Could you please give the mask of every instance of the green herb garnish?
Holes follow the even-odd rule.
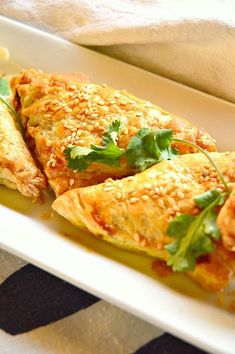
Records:
[[[175,158],[177,153],[175,149],[171,147],[171,143],[173,139],[173,133],[171,129],[160,129],[156,130],[145,128],[139,130],[136,136],[131,138],[125,153],[128,165],[140,171],[142,171],[151,166],[163,160],[169,160]]]
[[[8,101],[6,97],[10,96],[11,95],[11,91],[10,86],[8,80],[5,79],[0,77],[0,100],[8,109],[10,111],[13,113],[15,120],[23,136],[24,136],[24,133],[22,124],[20,119],[19,118],[18,114],[14,108]]]
[[[68,162],[68,167],[76,171],[77,172],[81,172],[85,170],[94,162],[120,167],[120,157],[123,155],[124,151],[117,146],[116,143],[118,132],[120,128],[120,121],[114,121],[109,127],[103,136],[103,146],[91,145],[90,148],[86,148],[78,146],[74,146],[70,145],[66,147],[65,152],[66,158]]]
[[[85,148],[71,145],[66,148],[65,151],[66,158],[68,162],[68,167],[78,172],[86,170],[93,162],[97,162],[105,164],[112,165],[117,167],[120,166],[120,158],[125,156],[128,165],[138,171],[142,171],[151,166],[163,160],[171,159],[175,157],[178,152],[170,146],[173,138],[173,134],[171,129],[162,129],[154,130],[146,128],[140,129],[135,137],[132,137],[126,149],[122,149],[117,146],[118,133],[121,125],[120,121],[116,120],[109,127],[103,135],[103,146],[90,145],[90,148]]]
[[[167,235],[176,237],[172,244],[165,246],[165,249],[169,252],[170,256],[167,262],[167,265],[171,266],[174,272],[190,271],[194,269],[196,263],[196,259],[200,256],[213,251],[215,247],[213,241],[220,239],[220,232],[216,223],[217,215],[214,207],[221,206],[224,202],[227,194],[216,189],[213,190],[208,191],[195,198],[196,205],[202,210],[200,214],[196,216],[184,214],[177,216],[175,220],[169,223],[167,230]]]

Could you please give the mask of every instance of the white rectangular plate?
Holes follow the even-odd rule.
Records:
[[[50,209],[52,198],[42,205],[33,205],[17,192],[0,187],[0,246],[5,249],[83,289],[100,297],[206,350],[216,353],[235,353],[235,316],[216,306],[216,299],[199,288],[183,275],[173,275],[163,280],[158,278],[151,269],[151,262],[149,258],[131,254],[116,249],[83,233],[58,216],[48,220],[46,216]],[[221,150],[234,149],[235,113],[234,105],[118,61],[78,46],[56,37],[1,17],[0,18],[0,45],[9,48],[11,60],[4,66],[0,63],[0,71],[13,72],[20,68],[35,67],[46,71],[63,72],[80,71],[86,73],[93,82],[107,83],[117,88],[125,88],[140,97],[149,99],[167,110],[186,117],[199,126],[205,127],[216,139]]]

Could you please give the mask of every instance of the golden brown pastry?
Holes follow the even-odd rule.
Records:
[[[226,248],[231,251],[235,251],[235,186],[230,196],[221,210],[218,217],[218,224],[222,234],[222,238],[225,249]],[[233,163],[235,164],[235,159]]]
[[[46,187],[45,178],[37,167],[20,133],[17,128],[14,120],[6,108],[5,105],[0,102],[0,183],[5,185],[10,188],[19,190],[24,196],[32,198],[35,200],[39,198],[42,190]]]
[[[85,82],[83,76],[69,77],[64,75],[48,74],[31,69],[13,77],[11,84],[13,91],[15,107],[19,113],[28,135],[31,144],[35,149],[36,155],[41,164],[50,184],[57,196],[70,189],[100,183],[109,177],[118,178],[134,173],[123,163],[120,168],[94,163],[84,172],[75,173],[67,167],[67,163],[64,156],[64,150],[69,143],[79,146],[88,147],[92,144],[101,145],[103,133],[114,120],[121,120],[122,126],[118,138],[118,143],[120,147],[126,148],[132,136],[136,134],[141,127],[156,128],[172,128],[175,137],[189,140],[210,151],[216,151],[215,141],[206,133],[200,130],[186,120],[173,115],[150,103],[135,97],[124,90],[120,91],[103,85],[97,85]],[[194,151],[191,147],[177,144],[181,154]]]
[[[172,237],[166,236],[166,230],[169,223],[179,214],[190,214],[195,215],[199,213],[199,209],[195,203],[194,198],[208,190],[216,188],[223,188],[214,169],[202,153],[182,155],[171,161],[164,161],[136,175],[119,180],[108,179],[103,184],[71,190],[58,197],[53,204],[53,209],[79,227],[85,228],[95,235],[117,246],[134,251],[141,251],[153,257],[167,260],[169,254],[163,247],[172,241]],[[228,261],[224,278],[216,276],[214,263],[210,266],[211,258],[204,263],[192,273],[192,277],[205,287],[214,290],[226,286],[228,279],[227,271],[229,266]],[[235,183],[235,174],[231,163],[235,157],[235,152],[229,153],[210,153],[219,166],[228,182]],[[234,264],[233,254],[230,263]],[[227,260],[231,254],[227,252]],[[229,272],[229,279],[233,273]]]

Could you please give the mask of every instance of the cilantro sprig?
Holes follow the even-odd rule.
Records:
[[[165,160],[169,160],[175,158],[178,152],[170,146],[173,139],[173,133],[171,129],[161,129],[155,130],[153,129],[143,128],[138,131],[136,136],[131,138],[129,143],[125,152],[125,156],[127,160],[129,166],[140,171],[142,171],[159,162]]]
[[[91,145],[90,148],[85,148],[83,147],[70,145],[66,147],[65,152],[66,159],[68,162],[68,167],[76,171],[77,172],[81,172],[85,170],[94,162],[120,167],[120,158],[123,154],[124,150],[119,148],[116,144],[118,132],[120,128],[120,121],[114,121],[103,135],[103,146]]]
[[[0,100],[8,109],[12,113],[19,128],[23,136],[24,136],[22,124],[17,112],[16,111],[12,105],[8,102],[7,97],[11,95],[11,91],[10,86],[8,80],[5,79],[0,77]]]
[[[71,168],[77,172],[81,172],[87,169],[93,162],[97,162],[118,167],[120,166],[120,158],[125,156],[128,166],[138,171],[142,171],[151,166],[163,160],[173,159],[177,155],[177,151],[170,146],[173,139],[173,134],[171,129],[160,129],[156,130],[145,128],[139,130],[136,136],[132,137],[126,149],[123,149],[117,146],[118,135],[121,125],[121,121],[115,120],[108,128],[103,135],[102,139],[103,141],[103,146],[92,145],[88,148],[70,145],[65,150],[65,155],[68,162],[68,167]]]
[[[196,263],[196,259],[200,256],[213,251],[215,247],[214,241],[220,240],[220,232],[216,223],[217,215],[215,208],[223,204],[227,195],[223,192],[215,189],[214,190],[208,191],[200,195],[194,199],[197,206],[201,209],[201,213],[196,216],[184,214],[177,216],[175,220],[169,223],[167,230],[167,235],[175,237],[175,240],[164,248],[170,253],[167,263],[167,265],[172,267],[173,271],[178,272],[189,271],[194,269]]]
[[[164,247],[170,255],[166,264],[172,267],[173,271],[180,272],[193,270],[195,266],[197,258],[204,254],[212,252],[215,247],[214,241],[218,241],[220,237],[220,232],[216,222],[217,218],[216,207],[222,206],[229,195],[231,191],[220,169],[215,161],[208,152],[195,144],[186,140],[174,138],[172,141],[185,144],[197,149],[203,154],[205,155],[214,168],[224,186],[224,190],[223,192],[216,189],[210,190],[196,197],[194,201],[201,211],[197,216],[182,214],[176,217],[173,221],[168,224],[167,235],[175,237],[175,240],[170,244]]]

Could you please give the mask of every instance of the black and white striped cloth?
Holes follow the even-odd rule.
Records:
[[[143,353],[170,354],[203,354],[204,352],[194,347],[131,315],[82,290],[71,285],[43,271],[0,249],[0,354],[114,354]]]

